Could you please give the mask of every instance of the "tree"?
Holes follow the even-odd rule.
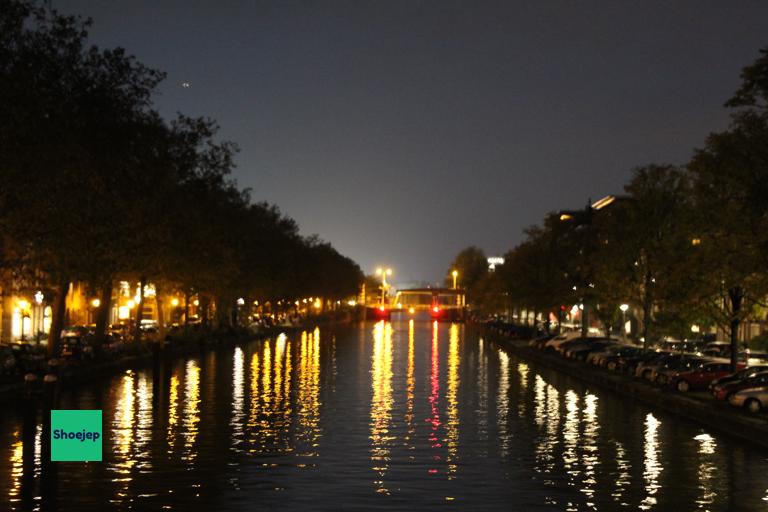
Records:
[[[685,317],[695,303],[691,290],[691,282],[696,279],[692,262],[696,246],[692,246],[691,240],[697,237],[693,224],[692,191],[690,180],[685,170],[669,165],[650,165],[635,169],[631,182],[625,186],[626,196],[618,199],[609,207],[601,210],[594,220],[598,241],[594,262],[598,270],[595,274],[595,289],[601,312],[606,321],[615,322],[618,318],[618,308],[621,303],[635,304],[642,312],[642,337],[646,347],[649,340],[660,337],[663,323],[667,326],[675,323],[675,318],[681,318],[680,324],[691,325],[690,318]],[[658,318],[657,311],[665,312],[664,316]]]
[[[472,303],[475,299],[479,297],[479,287],[488,272],[488,267],[487,258],[484,252],[475,246],[471,246],[464,249],[458,253],[447,272],[445,280],[446,286],[452,286],[453,281],[452,272],[457,270],[457,286],[466,290],[468,303]]]

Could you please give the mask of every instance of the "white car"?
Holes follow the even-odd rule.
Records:
[[[764,407],[768,406],[768,387],[757,387],[742,390],[732,394],[729,398],[729,403],[734,406],[739,407],[743,407],[754,414],[762,411]]]
[[[555,349],[563,343],[579,337],[581,335],[579,331],[573,331],[569,332],[563,333],[555,337],[550,340],[545,344],[545,348],[553,348]]]

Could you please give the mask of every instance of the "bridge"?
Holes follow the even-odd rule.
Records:
[[[392,313],[399,313],[413,315],[428,313],[434,320],[461,321],[465,318],[466,306],[465,290],[458,288],[412,288],[398,290],[393,298],[386,302],[370,309],[374,316],[378,318],[389,318]]]

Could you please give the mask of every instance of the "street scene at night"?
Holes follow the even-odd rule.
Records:
[[[768,511],[768,3],[696,1],[296,0],[240,2],[0,0],[0,511],[433,511]]]

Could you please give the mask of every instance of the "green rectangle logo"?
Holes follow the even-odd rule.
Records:
[[[51,410],[51,461],[102,461],[102,410]]]

